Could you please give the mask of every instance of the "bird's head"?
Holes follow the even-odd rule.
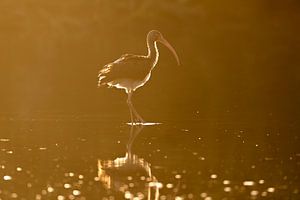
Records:
[[[148,41],[159,42],[165,45],[173,54],[178,64],[179,66],[180,64],[180,62],[177,54],[175,50],[170,44],[162,35],[159,31],[156,30],[152,30],[148,33],[147,38]]]

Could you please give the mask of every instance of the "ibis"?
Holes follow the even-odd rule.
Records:
[[[178,65],[181,65],[177,54],[173,47],[170,44],[162,35],[159,31],[155,30],[151,30],[147,35],[147,42],[148,54],[144,55],[124,54],[118,59],[110,63],[105,65],[99,72],[98,77],[98,87],[103,86],[114,87],[120,89],[124,89],[128,96],[127,99],[127,103],[129,108],[131,120],[131,125],[138,124],[142,124],[145,122],[134,107],[131,100],[133,92],[138,88],[142,87],[145,83],[149,81],[152,71],[157,64],[159,56],[159,53],[157,45],[158,42],[166,46],[173,54],[176,60]]]

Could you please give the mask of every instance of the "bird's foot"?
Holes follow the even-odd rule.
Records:
[[[146,122],[141,118],[139,118],[137,121],[138,125],[142,125]]]
[[[135,118],[131,124],[132,125],[142,125],[146,122],[140,117],[136,117],[138,118]]]

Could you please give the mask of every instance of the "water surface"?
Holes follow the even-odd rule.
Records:
[[[299,170],[300,158],[298,130],[293,124],[285,123],[254,124],[227,122],[221,119],[215,119],[179,121],[168,121],[152,126],[136,126],[132,127],[126,124],[92,116],[78,117],[58,116],[53,118],[49,117],[38,119],[1,119],[0,156],[0,199],[7,199],[123,199],[196,199],[299,199]]]

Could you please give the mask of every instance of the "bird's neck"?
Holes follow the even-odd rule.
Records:
[[[155,41],[151,41],[147,40],[148,53],[147,57],[150,58],[152,64],[152,68],[154,68],[158,61],[159,55],[158,49],[157,47],[157,43]]]

